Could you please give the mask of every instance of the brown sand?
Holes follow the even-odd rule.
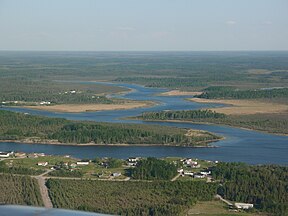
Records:
[[[166,92],[159,94],[162,96],[186,96],[184,95],[193,96],[202,94],[202,92],[197,92],[183,91],[177,90],[173,90],[171,91]]]
[[[47,111],[58,112],[64,112],[75,113],[79,112],[96,111],[118,110],[129,109],[144,107],[148,107],[154,105],[154,103],[150,102],[128,102],[130,103],[116,104],[65,104],[61,105],[43,106],[23,106],[23,107],[31,109],[43,110]]]
[[[213,110],[217,112],[227,114],[227,115],[232,114],[239,115],[246,114],[267,113],[283,113],[288,112],[288,105],[285,104],[266,102],[254,100],[235,100],[209,99],[195,98],[191,98],[190,101],[201,103],[217,103],[230,105],[232,105],[228,107],[216,108],[211,108],[211,110]]]

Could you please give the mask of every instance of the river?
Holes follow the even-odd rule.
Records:
[[[226,126],[171,122],[148,122],[137,120],[125,120],[124,117],[136,116],[145,111],[178,110],[185,110],[224,106],[220,104],[201,104],[184,100],[188,96],[158,96],[159,93],[167,91],[166,89],[148,88],[139,85],[129,84],[102,83],[98,82],[98,84],[109,85],[116,85],[132,89],[133,91],[125,95],[111,95],[111,97],[123,98],[137,100],[148,100],[157,102],[156,106],[148,108],[140,108],[128,110],[75,113],[59,113],[35,110],[14,107],[12,108],[2,108],[8,110],[29,113],[33,115],[39,115],[51,117],[59,117],[74,120],[85,120],[103,122],[134,123],[141,124],[154,124],[185,128],[205,130],[225,137],[226,139],[213,144],[220,148],[191,148],[187,147],[147,146],[84,146],[53,145],[37,144],[9,143],[0,143],[0,151],[5,151],[9,150],[29,152],[43,152],[47,154],[70,155],[79,158],[111,157],[120,158],[125,158],[135,156],[148,157],[146,156],[161,157],[174,156],[199,158],[209,160],[244,162],[251,164],[277,164],[288,165],[288,136],[282,136],[269,134]],[[79,83],[92,84],[97,82],[76,82]]]

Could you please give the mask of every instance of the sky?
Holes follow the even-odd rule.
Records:
[[[26,50],[69,51],[209,51],[242,50],[288,50],[288,0],[0,0],[0,50]]]

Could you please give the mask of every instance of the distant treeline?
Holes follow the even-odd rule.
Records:
[[[212,174],[214,178],[221,181],[223,185],[218,188],[218,193],[228,200],[239,202],[252,203],[254,204],[256,208],[262,211],[273,213],[273,215],[287,215],[288,209],[288,167],[283,166],[283,167],[274,165],[252,166],[242,163],[222,163],[212,168]]]
[[[141,117],[145,120],[154,120],[152,119],[159,120],[165,120],[184,119],[196,119],[219,118],[225,118],[226,116],[225,114],[214,112],[216,111],[206,110],[184,110],[182,111],[170,111],[150,112],[144,112]]]
[[[170,216],[181,215],[198,201],[205,201],[212,200],[216,192],[217,185],[213,183],[208,184],[204,182],[195,182],[189,181],[183,182],[179,181],[175,182],[166,181],[142,182],[135,182],[131,181],[125,182],[77,180],[63,180],[49,179],[47,183],[49,190],[49,194],[52,200],[53,206],[57,208],[65,208],[89,211],[119,215],[157,215]]]
[[[109,104],[119,102],[108,98],[103,95],[95,95],[98,94],[103,94],[119,92],[125,89],[115,86],[106,86],[97,84],[91,85],[78,84],[66,82],[40,81],[39,80],[35,81],[27,78],[23,79],[17,78],[4,78],[6,77],[0,79],[0,106],[2,102],[7,102],[2,105],[18,105],[22,103],[27,103],[32,105],[38,102],[39,103],[43,101],[47,102],[51,102],[53,104],[65,104],[98,103],[102,103]],[[19,103],[14,103],[15,100]]]
[[[261,89],[249,90],[239,90],[229,86],[214,86],[206,88],[202,94],[195,97],[209,99],[250,99],[269,98],[287,98],[288,96],[288,88]]]
[[[28,115],[8,111],[0,110],[0,140],[19,140],[27,138],[38,142],[42,140],[56,140],[62,143],[88,143],[93,142],[97,144],[156,144],[179,145],[191,146],[203,144],[220,137],[207,132],[199,132],[203,136],[186,136],[187,130],[167,127],[127,124],[103,123],[81,122],[65,120],[66,119],[44,117]]]
[[[288,134],[288,120],[286,115],[276,114],[268,114],[234,115],[227,115],[213,111],[209,110],[185,110],[181,111],[171,111],[149,112],[145,112],[139,117],[145,120],[180,120],[187,121],[208,123],[229,125],[231,126],[249,128],[249,129],[258,130],[264,131],[272,133],[284,134]]]
[[[43,206],[43,203],[39,188],[37,181],[37,180],[27,176],[16,176],[9,174],[0,174],[0,203],[3,204],[13,204],[24,205]]]

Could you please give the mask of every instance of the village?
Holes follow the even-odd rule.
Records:
[[[0,173],[3,172],[1,168],[4,166],[9,168],[18,167],[18,168],[31,169],[37,171],[39,175],[31,175],[36,178],[39,176],[44,179],[54,178],[69,179],[83,179],[96,180],[119,181],[134,181],[128,174],[127,170],[132,169],[137,166],[140,161],[145,158],[137,157],[130,157],[126,159],[104,158],[95,158],[94,160],[86,159],[80,159],[74,158],[69,155],[60,156],[54,155],[47,155],[44,153],[31,153],[8,151],[0,152]],[[219,163],[218,161],[211,161],[188,158],[168,157],[161,159],[174,164],[178,167],[177,172],[178,174],[170,181],[203,181],[208,183],[216,181],[212,178],[211,168]],[[224,202],[231,211],[247,210],[248,209],[253,208],[253,204],[247,203],[233,203],[224,199],[220,196],[216,194],[215,198]]]

